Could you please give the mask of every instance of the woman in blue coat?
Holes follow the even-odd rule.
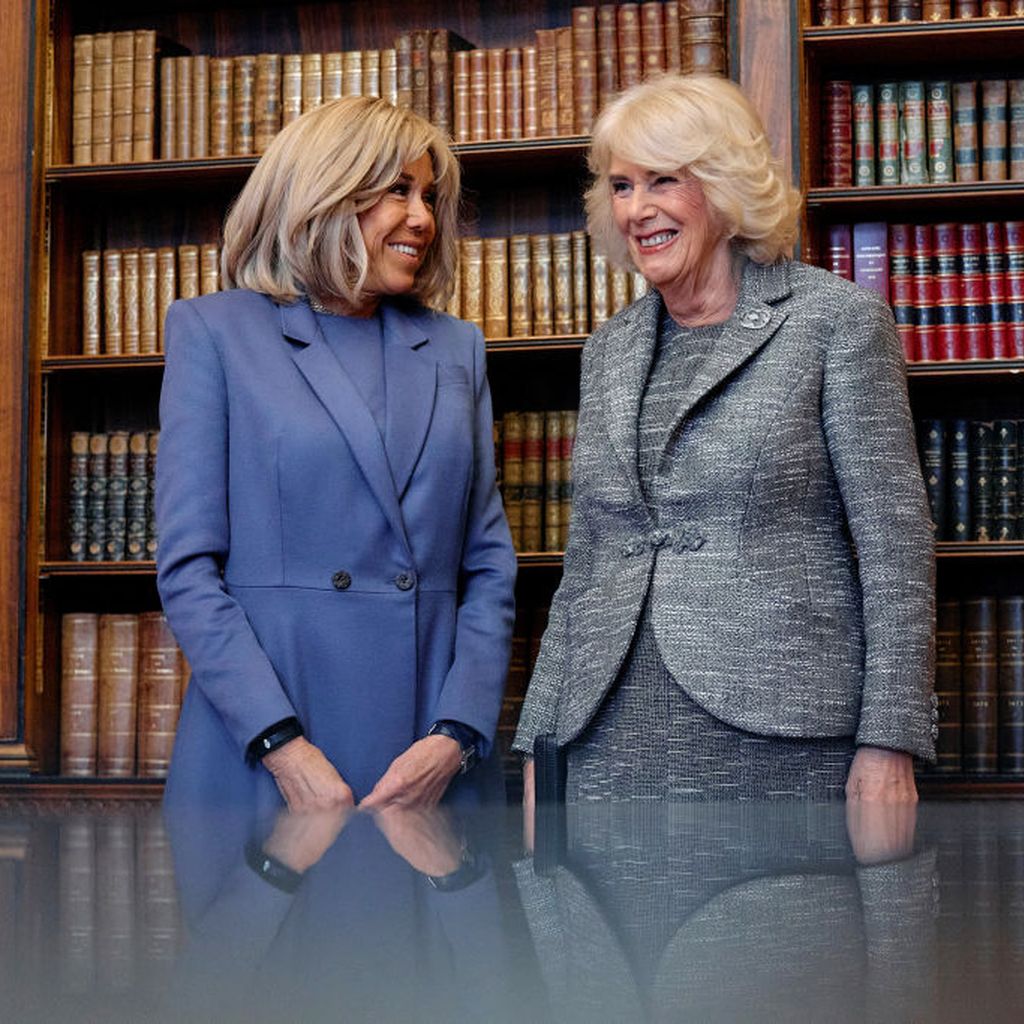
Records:
[[[489,750],[500,705],[512,622],[515,559],[494,478],[492,416],[481,331],[430,308],[445,302],[455,271],[459,168],[439,131],[422,119],[382,100],[352,96],[317,108],[282,130],[265,153],[226,220],[223,258],[224,292],[175,303],[168,313],[157,484],[158,586],[169,621],[192,668],[167,787],[169,801],[274,802],[280,793],[292,809],[358,802],[369,807],[437,802],[452,777]]]

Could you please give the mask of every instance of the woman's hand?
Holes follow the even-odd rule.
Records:
[[[441,808],[403,808],[393,803],[374,813],[375,822],[395,852],[420,873],[435,877],[442,877],[456,871],[461,863],[463,846],[449,815]]]
[[[886,803],[917,803],[918,796],[914,779],[913,760],[909,753],[870,746],[861,746],[857,750],[850,768],[845,790],[847,801]]]
[[[303,737],[297,737],[264,756],[261,762],[272,775],[290,811],[304,812],[354,806],[354,798],[351,790],[319,748]]]
[[[433,734],[418,740],[394,760],[370,793],[360,803],[360,809],[377,810],[389,805],[405,807],[433,807],[439,802],[452,778],[458,773],[461,763],[461,751],[457,741],[447,735]]]
[[[533,757],[525,757],[523,763],[523,837],[524,847],[528,853],[532,853],[534,848],[535,826],[535,766]]]
[[[287,809],[281,812],[276,821],[272,832],[262,847],[263,851],[300,875],[317,863],[334,842],[354,810],[350,802],[346,805],[338,804],[329,809],[297,813]]]

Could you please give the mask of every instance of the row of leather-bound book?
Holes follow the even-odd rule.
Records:
[[[1024,15],[1024,0],[815,0],[815,23],[824,26],[856,26],[866,24],[901,23],[923,21],[965,20],[983,18],[1019,17]]]
[[[61,619],[61,774],[70,777],[121,777],[164,778],[167,773],[183,694],[189,680],[189,669],[161,611],[134,613],[66,612]]]

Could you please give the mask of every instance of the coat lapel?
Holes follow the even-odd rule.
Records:
[[[638,498],[642,502],[638,465],[638,431],[640,404],[654,354],[661,303],[660,296],[652,290],[610,325],[604,358],[603,391],[610,442]]]
[[[308,305],[302,301],[280,307],[283,335],[292,341],[291,355],[298,369],[342,433],[371,490],[394,531],[400,537],[408,552],[409,545],[399,506],[396,490],[380,433],[367,406],[350,378],[329,348]]]
[[[385,446],[398,499],[404,494],[423,447],[433,413],[437,381],[437,365],[435,359],[421,349],[429,341],[422,327],[411,317],[392,306],[384,305],[382,309],[384,333],[384,351],[387,403],[386,413]]]
[[[784,321],[787,314],[776,307],[776,303],[790,293],[788,269],[787,264],[761,265],[746,259],[737,306],[722,333],[680,397],[680,403],[668,437],[673,436],[679,426],[701,400],[738,369],[769,341]]]

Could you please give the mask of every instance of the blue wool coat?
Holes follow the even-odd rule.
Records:
[[[474,326],[414,305],[382,306],[387,412],[383,439],[365,402],[331,351],[307,302],[281,306],[258,292],[235,290],[175,303],[168,312],[156,502],[159,536],[158,587],[169,622],[192,668],[176,742],[166,798],[223,801],[276,798],[269,772],[245,766],[244,751],[252,737],[292,714],[361,798],[392,762],[437,719],[455,719],[492,738],[504,685],[513,612],[515,557],[495,484],[491,408],[482,335]]]

